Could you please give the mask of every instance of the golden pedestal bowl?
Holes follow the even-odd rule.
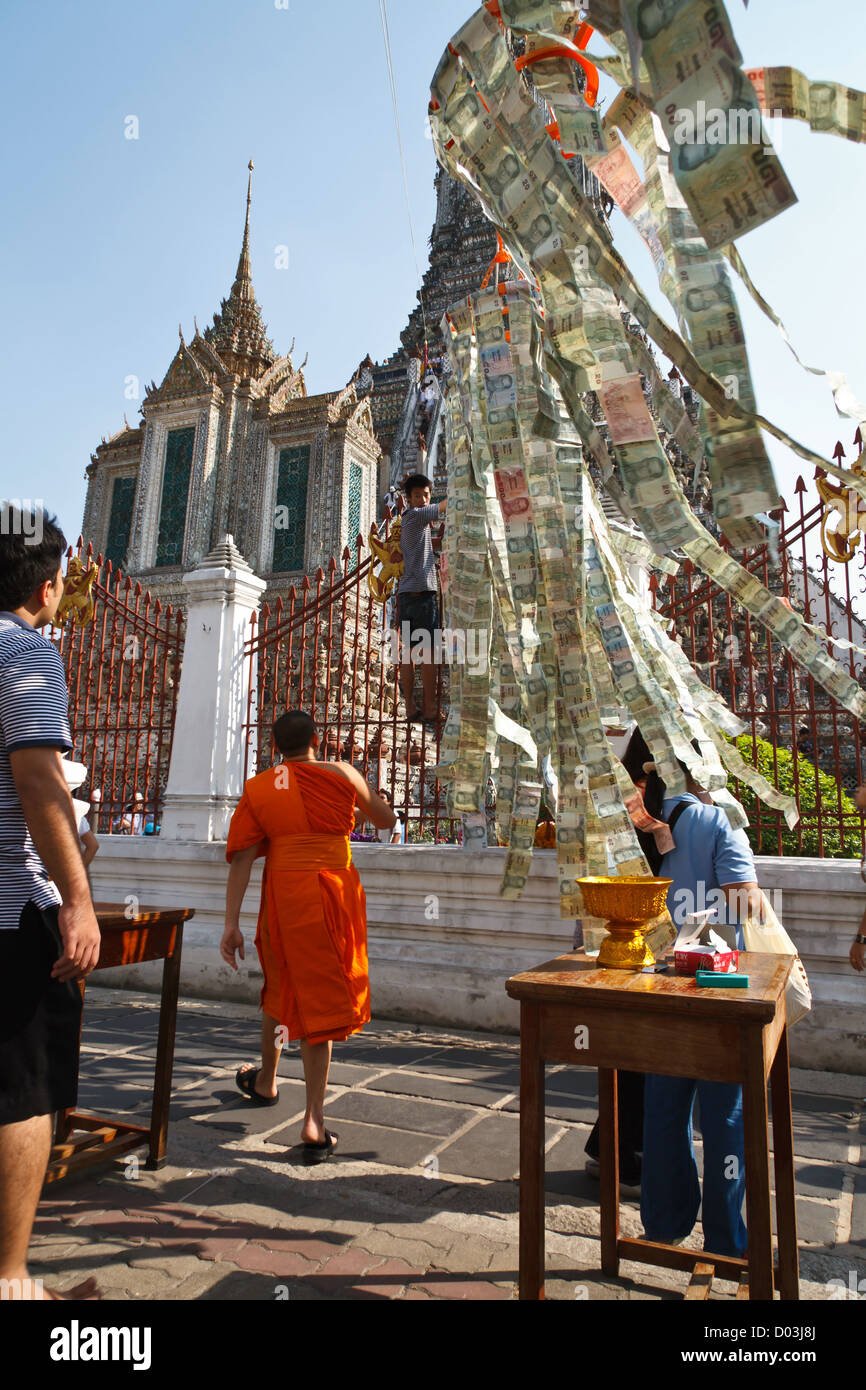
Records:
[[[637,971],[656,962],[644,938],[644,929],[664,911],[667,893],[672,880],[645,876],[584,877],[578,880],[587,912],[593,916],[610,919],[606,922],[607,935],[603,939],[598,957],[599,967]]]

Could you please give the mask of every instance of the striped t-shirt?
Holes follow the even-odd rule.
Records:
[[[49,878],[30,835],[12,775],[9,753],[28,747],[56,748],[67,752],[72,746],[68,721],[68,698],[64,666],[55,646],[16,614],[0,611],[0,929],[17,929],[24,906],[31,900],[40,908],[61,904],[60,894]]]
[[[430,525],[440,517],[439,503],[432,503],[422,507],[407,507],[401,515],[401,548],[404,565],[404,570],[399,586],[399,593],[437,592],[437,581]]]

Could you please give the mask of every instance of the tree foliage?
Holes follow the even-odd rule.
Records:
[[[734,741],[742,757],[783,793],[795,797],[801,814],[801,822],[789,830],[782,815],[758,800],[754,790],[729,776],[728,788],[741,803],[749,817],[748,837],[754,852],[764,855],[779,854],[776,824],[781,823],[782,856],[855,858],[860,856],[861,817],[854,803],[834,777],[818,768],[802,754],[795,758],[792,752],[758,738],[754,757],[752,735],[744,734]],[[840,818],[844,825],[844,837],[840,830]],[[759,844],[759,818],[762,832]],[[819,837],[819,811],[821,830]]]

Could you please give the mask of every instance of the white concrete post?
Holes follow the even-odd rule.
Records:
[[[226,535],[223,542],[182,578],[187,596],[187,622],[173,745],[159,838],[174,841],[208,841],[225,839],[232,812],[242,790],[249,665],[243,649],[251,634],[250,616],[257,608],[266,582],[257,577],[234,545],[232,535]]]

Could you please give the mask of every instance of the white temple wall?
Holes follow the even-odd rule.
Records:
[[[506,977],[571,950],[572,924],[559,919],[555,854],[549,851],[536,852],[524,897],[516,902],[500,900],[497,890],[506,850],[468,852],[456,847],[355,845],[352,852],[367,895],[369,958],[374,1015],[467,1029],[518,1032],[518,1005],[504,994]],[[858,861],[758,858],[758,873],[765,891],[776,894],[776,909],[801,953],[813,989],[814,1011],[791,1030],[792,1065],[866,1075],[866,985],[848,964],[849,947],[866,902]],[[191,906],[197,913],[185,930],[181,987],[183,996],[258,1003],[261,977],[253,943],[260,885],[261,860],[254,868],[241,921],[248,954],[237,975],[222,962],[217,948],[222,931],[227,870],[224,843],[105,836],[91,870],[95,900],[120,903],[133,896],[144,906]],[[162,966],[148,964],[109,970],[94,977],[92,985],[158,990]]]

